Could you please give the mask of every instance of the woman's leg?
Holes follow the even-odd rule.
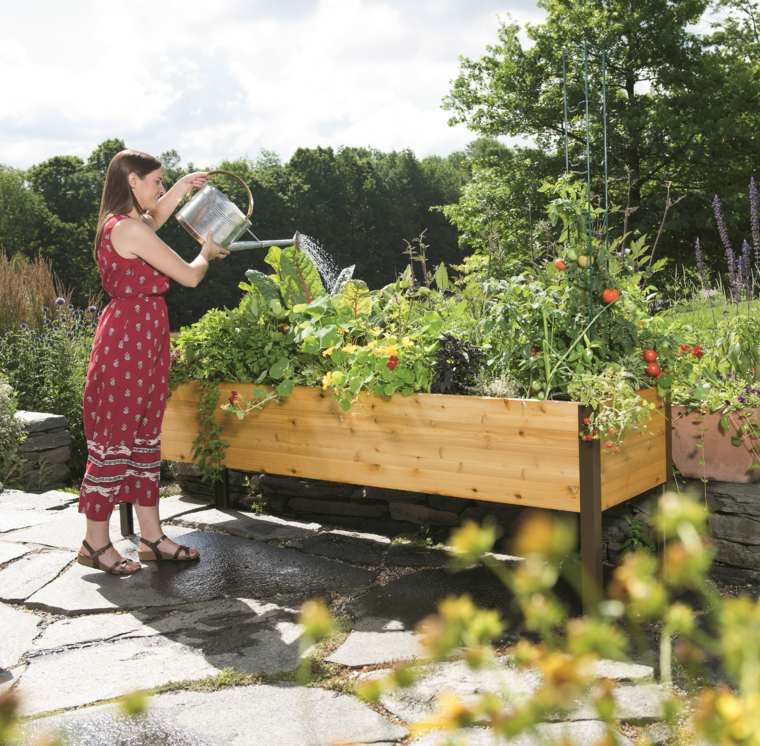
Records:
[[[140,530],[140,536],[148,541],[157,542],[163,533],[160,520],[159,511],[159,500],[151,505],[141,505],[139,499],[135,504],[135,511],[138,519]],[[176,550],[178,545],[170,539],[167,538],[160,542],[158,548],[161,553],[172,555]],[[196,549],[190,549],[190,557],[194,558],[200,556]],[[185,558],[184,552],[179,557]]]
[[[110,542],[109,527],[109,520],[95,520],[88,517],[86,523],[86,532],[85,539],[94,552],[105,546]],[[98,557],[99,562],[104,566],[108,567],[124,559],[113,547],[109,547],[109,549]],[[128,565],[125,569],[131,571],[139,568],[139,563],[130,560]],[[89,557],[90,553],[82,546],[79,551],[82,556]]]

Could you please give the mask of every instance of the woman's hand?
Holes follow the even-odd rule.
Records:
[[[190,173],[180,178],[176,183],[182,187],[184,194],[186,194],[193,189],[204,187],[208,180],[208,172],[202,172],[196,172]]]
[[[201,250],[201,253],[208,262],[212,261],[216,259],[224,259],[230,254],[229,250],[217,244],[214,240],[210,230],[207,234]]]

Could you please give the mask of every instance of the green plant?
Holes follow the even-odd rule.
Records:
[[[220,477],[223,469],[224,453],[228,443],[221,438],[222,429],[215,418],[219,395],[219,387],[217,383],[212,381],[204,381],[200,383],[201,389],[198,411],[198,433],[193,442],[192,451],[194,459],[203,475],[216,482]]]
[[[97,312],[94,306],[84,310],[67,305],[64,298],[60,298],[52,315],[46,315],[39,327],[22,324],[0,335],[0,368],[15,391],[19,407],[27,410],[53,413],[66,416],[72,438],[70,468],[73,473],[83,472],[87,453],[82,418],[82,393],[88,366]]]
[[[592,410],[590,414],[584,418],[582,434],[583,439],[602,439],[606,449],[617,450],[627,435],[644,428],[655,410],[655,405],[639,395],[636,390],[642,385],[636,377],[615,365],[609,365],[599,374],[581,373],[568,385],[568,390],[573,399]]]
[[[640,517],[625,516],[625,520],[627,534],[622,546],[622,552],[635,551],[635,550],[644,549],[654,552],[656,548],[652,530],[648,523]]]
[[[16,408],[16,400],[12,387],[0,377],[0,491],[3,484],[10,484],[15,482],[20,475],[20,461],[17,448],[26,440],[26,432],[20,422],[15,418]]]

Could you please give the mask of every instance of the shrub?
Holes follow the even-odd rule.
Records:
[[[16,407],[16,399],[12,387],[0,377],[0,491],[5,483],[11,483],[16,478],[19,464],[18,447],[26,438],[26,433],[20,422],[15,419]]]
[[[82,419],[82,396],[96,318],[93,306],[85,312],[61,303],[52,314],[45,314],[38,328],[23,323],[5,332],[0,338],[0,366],[17,395],[18,406],[31,411],[40,411],[67,416],[72,439],[72,454],[69,464],[73,474],[83,470],[86,457],[86,447]]]

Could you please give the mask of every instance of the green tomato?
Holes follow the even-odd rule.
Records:
[[[582,254],[577,257],[577,263],[579,267],[584,268],[588,267],[591,263],[591,259],[587,254]]]

